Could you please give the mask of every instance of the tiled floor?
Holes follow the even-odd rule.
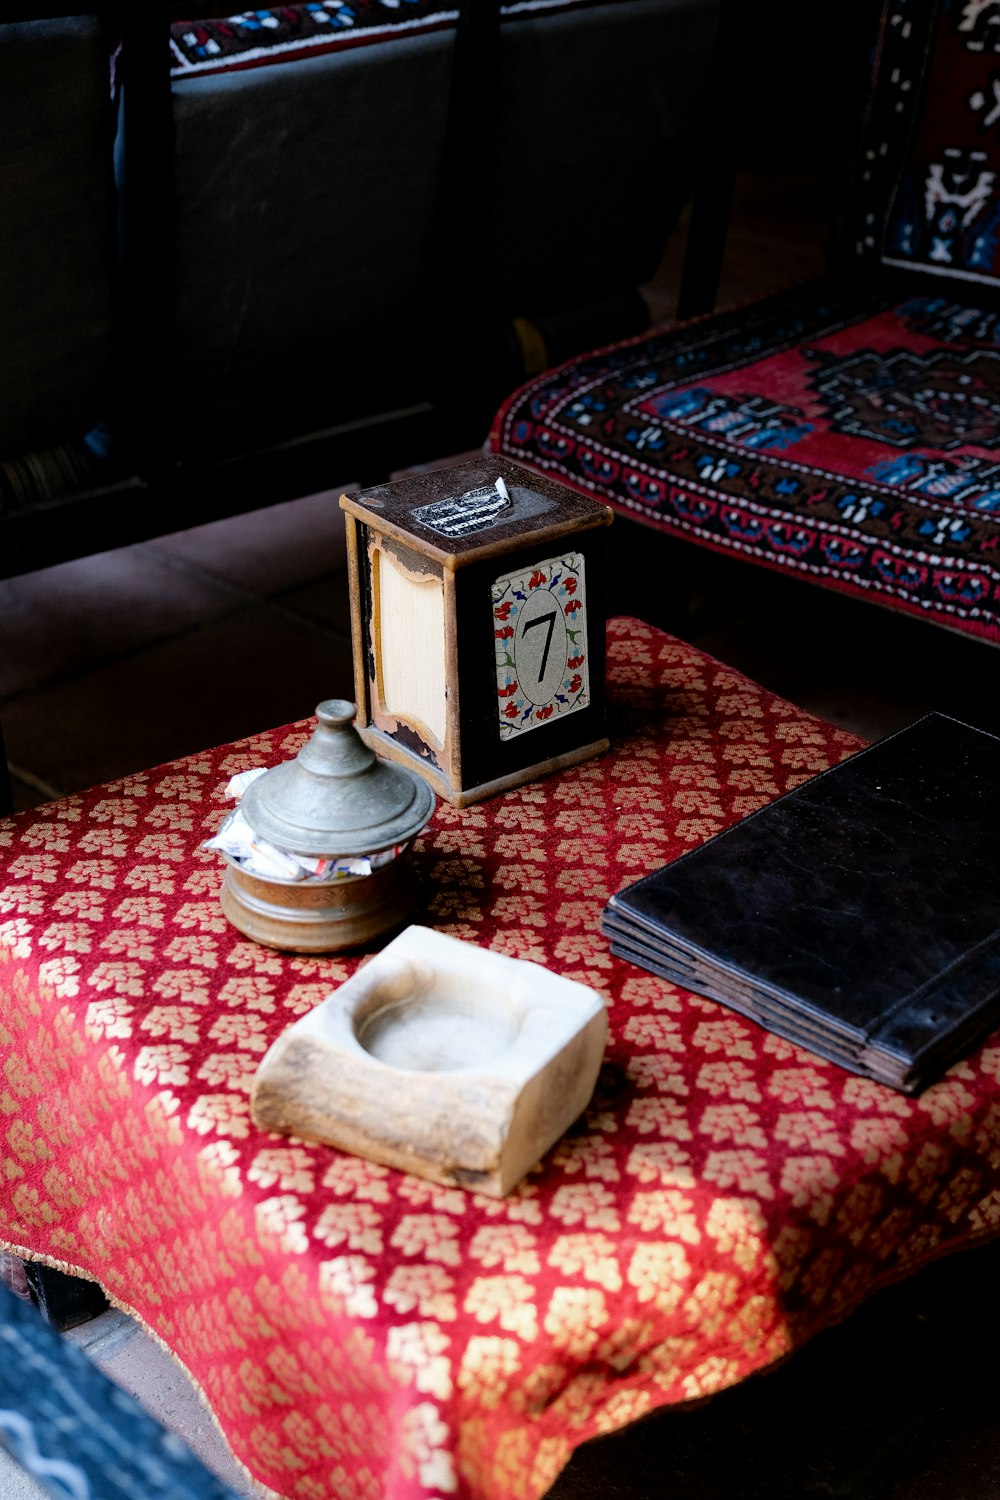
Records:
[[[335,491],[0,583],[0,711],[18,807],[51,792],[66,792],[276,723],[308,715],[322,697],[351,694],[351,668],[343,530]]]
[[[0,709],[18,808],[312,712],[320,698],[353,695],[343,532],[336,496],[353,478],[332,475],[329,492],[0,583]],[[884,1297],[789,1368],[683,1418],[646,1423],[576,1461],[555,1489],[561,1500],[643,1500],[669,1492],[677,1500],[752,1500],[756,1497],[852,1496],[862,1500],[983,1500],[1000,1495],[1000,1436],[992,1410],[967,1372],[1000,1331],[990,1325],[996,1259],[981,1251],[956,1284],[949,1267]],[[687,632],[699,644],[806,708],[874,739],[933,706],[999,728],[994,650],[782,579],[699,559],[698,611],[687,619]],[[816,185],[807,179],[754,178],[741,181],[719,302],[729,305],[811,274],[821,268],[824,229]],[[71,1335],[246,1494],[250,1494],[183,1373],[121,1313],[111,1311]],[[667,321],[675,307],[683,232],[678,234],[647,291],[654,316]],[[661,592],[624,601],[631,612],[651,618],[671,616],[668,584]],[[0,1496],[10,1500],[36,1493],[0,1461]]]

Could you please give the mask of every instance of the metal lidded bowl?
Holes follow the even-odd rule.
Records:
[[[256,833],[282,850],[327,857],[367,854],[409,842],[433,814],[436,799],[429,785],[410,770],[380,760],[364,742],[354,726],[356,706],[347,700],[331,699],[320,703],[315,710],[318,725],[312,737],[294,759],[276,766],[250,784],[240,803],[242,813]]]
[[[361,738],[354,725],[355,705],[347,700],[329,699],[316,706],[316,731],[295,758],[270,769],[251,783],[240,801],[240,809],[252,829],[263,840],[287,852],[326,858],[361,856],[400,847],[398,855],[372,873],[326,881],[278,879],[252,874],[228,857],[221,898],[224,912],[237,928],[256,941],[292,952],[325,952],[356,946],[401,924],[415,909],[420,892],[409,845],[433,814],[437,799],[428,784],[412,770],[380,760]]]

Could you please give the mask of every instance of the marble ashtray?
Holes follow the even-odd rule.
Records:
[[[262,1059],[251,1089],[251,1114],[259,1127],[327,1144],[438,1182],[499,1197],[508,1193],[583,1112],[593,1094],[607,1035],[606,1009],[600,994],[534,963],[511,958],[417,925],[409,926],[335,992],[281,1034]]]

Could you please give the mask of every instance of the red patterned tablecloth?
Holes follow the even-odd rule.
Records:
[[[178,1355],[208,1398],[235,1453],[257,1479],[290,1500],[420,1500],[461,1495],[523,1500],[543,1494],[578,1443],[664,1405],[712,1394],[783,1356],[882,1283],[995,1231],[1000,1220],[1000,1041],[991,1041],[916,1100],[836,1069],[730,1013],[610,956],[597,924],[606,896],[858,747],[856,740],[777,699],[725,666],[632,619],[609,625],[610,754],[462,812],[442,803],[417,848],[430,899],[423,920],[457,936],[546,965],[601,990],[610,1005],[610,1040],[598,1090],[586,1117],[507,1200],[489,1200],[254,1129],[248,1114],[248,1083],[268,1042],[352,972],[358,959],[281,956],[244,940],[221,915],[219,858],[201,849],[227,806],[223,788],[236,770],[289,758],[311,731],[306,722],[187,758],[0,823],[0,1134],[3,1168],[0,1243],[95,1278]]]

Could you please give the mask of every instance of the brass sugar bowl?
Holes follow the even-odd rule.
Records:
[[[317,729],[295,758],[260,774],[245,790],[238,808],[256,836],[281,852],[318,861],[372,860],[371,874],[349,874],[327,879],[287,879],[253,873],[227,854],[220,904],[228,919],[247,936],[270,947],[298,953],[321,953],[359,946],[405,923],[420,900],[420,887],[412,858],[412,841],[429,820],[437,803],[433,791],[415,771],[380,760],[363,741],[354,726],[355,704],[330,698],[316,707]]]

